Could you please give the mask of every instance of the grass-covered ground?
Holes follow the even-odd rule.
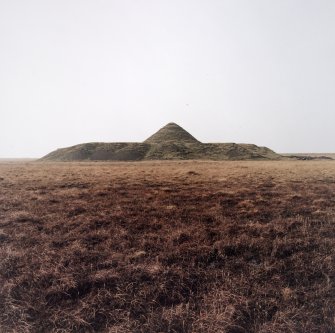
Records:
[[[0,163],[0,332],[141,332],[146,333],[169,332],[220,332],[224,333],[253,332],[334,332],[335,278],[335,163],[331,161],[213,162],[178,162],[96,163]]]

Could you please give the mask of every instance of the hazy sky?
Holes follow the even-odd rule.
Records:
[[[242,142],[268,146],[278,152],[335,152],[335,0],[97,0],[0,0],[0,157],[39,157],[57,148],[92,141],[142,141],[168,122],[176,122],[202,142]]]

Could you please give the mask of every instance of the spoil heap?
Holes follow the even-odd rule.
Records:
[[[108,143],[98,142],[81,144],[65,148],[58,149],[48,154],[41,159],[43,161],[72,161],[95,160],[130,161],[153,160],[187,160],[191,159],[214,160],[276,160],[282,157],[267,147],[261,147],[251,144],[221,143],[202,143],[181,127],[174,123],[169,123],[147,139],[143,143],[129,142],[120,142]]]

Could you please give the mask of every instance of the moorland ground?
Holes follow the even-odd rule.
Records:
[[[239,162],[173,161],[175,162],[95,163],[0,163],[0,332],[141,332],[146,333],[169,332],[224,332],[228,333],[257,332],[334,332],[335,278],[335,163],[331,161],[295,161]]]

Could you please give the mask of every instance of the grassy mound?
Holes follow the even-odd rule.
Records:
[[[45,161],[64,161],[97,160],[133,161],[144,160],[173,160],[178,159],[182,160],[193,159],[220,160],[277,159],[282,157],[266,147],[260,147],[250,144],[220,143],[210,143],[204,144],[195,139],[192,135],[176,124],[169,123],[142,143],[89,143],[81,144],[66,148],[59,149],[48,154],[41,159]]]
[[[198,143],[200,142],[196,139],[189,133],[181,127],[178,125],[174,123],[169,123],[143,142],[153,144],[159,144],[169,142],[175,142],[194,143]]]

